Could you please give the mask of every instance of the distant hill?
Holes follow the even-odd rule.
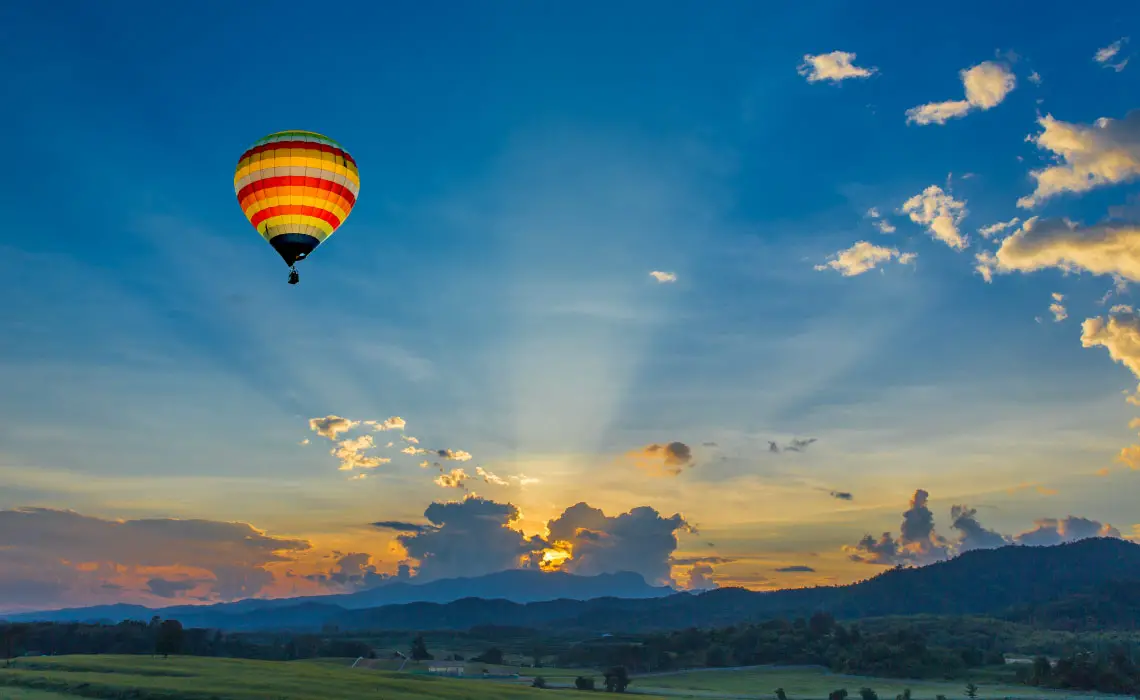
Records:
[[[915,614],[953,615],[964,614],[1003,616],[1012,619],[1065,619],[1103,612],[1106,626],[1116,619],[1135,619],[1140,603],[1133,592],[1140,589],[1140,546],[1120,539],[1098,538],[1049,547],[1014,546],[969,552],[948,561],[924,567],[890,570],[866,581],[846,586],[759,592],[736,588],[719,589],[699,594],[683,593],[664,595],[671,590],[651,587],[635,575],[618,575],[609,584],[642,593],[641,597],[604,597],[518,602],[494,594],[494,590],[535,591],[530,586],[551,580],[552,590],[605,590],[603,577],[548,578],[539,572],[508,572],[478,579],[441,581],[438,588],[390,586],[351,595],[277,601],[268,607],[254,601],[209,607],[191,606],[139,613],[125,610],[134,606],[112,606],[114,615],[101,608],[15,616],[21,619],[72,620],[114,619],[123,614],[137,619],[156,614],[179,619],[187,626],[218,627],[231,630],[314,629],[330,622],[344,629],[462,629],[486,625],[624,632],[730,625],[776,617],[804,616],[822,610],[844,619]],[[408,588],[431,591],[443,598],[463,590],[464,596],[480,590],[486,596],[366,607],[367,601],[381,599],[388,588],[393,595],[413,595]]]
[[[649,585],[640,574],[629,572],[606,573],[594,576],[580,576],[562,572],[544,572],[536,570],[510,570],[477,577],[450,578],[421,583],[397,581],[354,593],[275,599],[252,599],[209,605],[187,605],[156,608],[125,604],[86,607],[0,616],[11,621],[41,621],[116,622],[126,619],[146,620],[155,615],[187,621],[200,621],[203,626],[227,627],[227,619],[295,619],[322,610],[343,611],[409,603],[446,603],[469,597],[506,600],[521,603],[559,599],[582,600],[603,597],[634,599],[669,596],[677,592],[671,587]]]

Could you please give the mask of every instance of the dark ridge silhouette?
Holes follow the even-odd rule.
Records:
[[[1035,618],[1056,619],[1066,614],[1104,613],[1103,627],[1137,618],[1140,573],[1140,545],[1114,538],[1095,538],[1048,547],[1013,546],[967,552],[954,559],[919,568],[898,568],[853,585],[757,592],[739,588],[722,588],[698,594],[680,593],[650,598],[606,597],[517,602],[504,597],[465,597],[445,602],[419,602],[352,609],[330,597],[276,601],[269,607],[242,609],[243,603],[212,606],[187,606],[159,611],[130,606],[19,615],[10,619],[72,621],[147,619],[154,613],[179,619],[184,625],[232,630],[313,629],[332,623],[343,629],[464,629],[484,625],[571,629],[587,631],[627,632],[721,626],[827,612],[840,619],[922,614],[941,615],[981,614],[1023,620]],[[508,579],[524,572],[510,572]],[[537,577],[550,575],[532,572]]]

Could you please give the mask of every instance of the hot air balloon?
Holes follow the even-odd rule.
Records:
[[[338,143],[317,133],[305,131],[281,131],[260,139],[240,157],[235,174],[234,185],[238,200],[245,215],[261,235],[277,252],[290,267],[289,284],[295,284],[300,280],[294,263],[304,259],[342,224],[355,205],[360,183],[356,162]]]

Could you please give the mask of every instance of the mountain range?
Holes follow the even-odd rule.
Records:
[[[118,621],[123,619],[176,618],[186,626],[239,630],[314,630],[331,623],[342,629],[466,629],[477,626],[509,626],[623,632],[717,626],[826,611],[841,619],[898,615],[931,614],[945,615],[974,614],[1031,620],[1040,611],[1076,610],[1083,618],[1105,610],[1105,627],[1136,619],[1140,604],[1134,592],[1140,589],[1140,545],[1114,538],[1097,538],[1048,547],[1016,546],[966,552],[953,559],[919,568],[896,568],[852,585],[758,592],[739,588],[721,588],[697,594],[648,585],[641,576],[629,572],[590,577],[522,570],[469,579],[449,579],[418,585],[399,582],[352,594],[153,609],[125,604],[7,616],[10,621]]]

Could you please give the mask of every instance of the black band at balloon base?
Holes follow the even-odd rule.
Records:
[[[277,251],[287,264],[291,266],[298,261],[303,259],[319,245],[319,240],[314,236],[296,233],[288,233],[275,236],[269,240],[270,245]]]

